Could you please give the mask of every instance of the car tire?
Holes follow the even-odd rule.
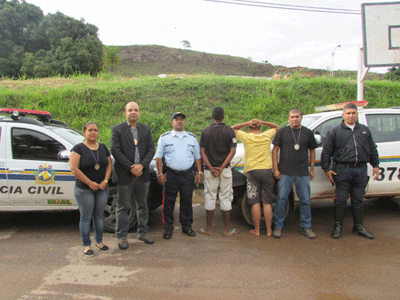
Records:
[[[103,218],[104,222],[104,231],[111,233],[115,233],[116,221],[116,205],[118,197],[117,190],[116,186],[111,186],[110,189],[107,204],[104,213]],[[129,222],[129,230],[130,230],[137,225],[137,221],[136,208],[133,202],[132,208],[129,212],[128,214]]]
[[[254,223],[252,218],[251,209],[251,205],[248,204],[247,197],[247,193],[245,193],[242,198],[240,205],[242,215],[246,221],[250,226],[254,227]],[[286,202],[285,219],[288,215],[290,210],[290,198]],[[265,228],[265,220],[263,214],[260,223],[260,228]],[[275,205],[276,200],[275,198],[273,204],[273,210]],[[289,197],[289,198],[292,196],[292,192]]]

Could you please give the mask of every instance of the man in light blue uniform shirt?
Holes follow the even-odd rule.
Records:
[[[177,195],[179,191],[180,197],[180,221],[182,228],[182,232],[193,238],[196,234],[192,227],[193,219],[192,198],[195,180],[192,167],[195,163],[197,169],[196,182],[202,182],[202,165],[199,145],[195,135],[184,130],[186,123],[186,117],[181,111],[173,114],[171,121],[173,130],[165,133],[159,138],[156,154],[156,159],[158,175],[158,182],[164,187],[163,219],[165,232],[163,236],[165,240],[172,237],[174,217],[174,208]]]

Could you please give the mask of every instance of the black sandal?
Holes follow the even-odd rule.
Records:
[[[104,252],[108,252],[109,251],[109,247],[103,244],[103,245],[101,248],[96,242],[95,246],[96,244],[96,247],[100,249],[100,251]]]
[[[90,257],[94,256],[94,251],[93,250],[89,248],[89,249],[83,252],[84,254],[85,255]]]

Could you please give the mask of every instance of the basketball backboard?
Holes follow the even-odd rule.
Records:
[[[364,51],[364,65],[367,67],[378,67],[395,66],[400,65],[400,2],[386,2],[384,3],[362,3],[362,10],[363,41]]]

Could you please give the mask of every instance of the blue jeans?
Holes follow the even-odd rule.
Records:
[[[274,224],[275,228],[282,228],[285,217],[286,202],[292,189],[293,183],[295,184],[297,194],[300,200],[300,224],[302,228],[311,228],[311,216],[310,193],[310,176],[295,176],[281,175],[281,178],[278,182],[278,193],[277,200],[274,211]]]
[[[116,215],[116,234],[118,239],[126,239],[128,234],[130,224],[128,212],[132,209],[132,205],[136,205],[137,223],[137,233],[142,237],[146,236],[148,232],[148,227],[149,213],[147,205],[147,198],[150,182],[143,182],[138,178],[132,178],[131,183],[127,185],[117,185],[118,197]]]
[[[104,212],[107,202],[109,192],[109,188],[108,186],[103,190],[94,191],[90,189],[84,189],[74,186],[74,195],[79,207],[80,214],[80,218],[79,227],[83,244],[85,247],[91,245],[90,234],[90,229],[92,219],[95,235],[95,239],[96,243],[101,243],[103,235],[103,216]]]

